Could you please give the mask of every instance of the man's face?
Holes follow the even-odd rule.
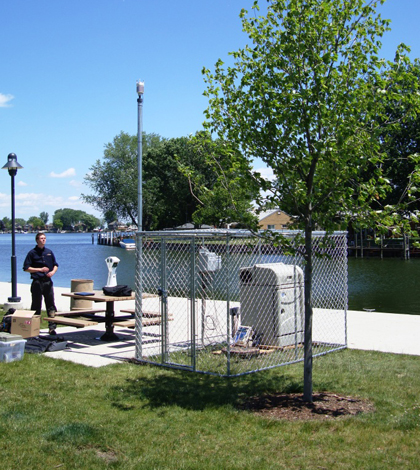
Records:
[[[37,243],[37,244],[39,248],[43,248],[45,246],[46,242],[46,236],[44,235],[42,235],[38,238]]]

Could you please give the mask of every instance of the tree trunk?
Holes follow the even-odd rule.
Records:
[[[305,227],[305,262],[306,260],[304,276],[305,318],[304,341],[304,385],[303,400],[312,403],[313,399],[313,393],[312,388],[313,384],[312,379],[312,370],[313,366],[312,361],[312,320],[313,316],[312,305],[312,253],[312,227],[310,221]]]

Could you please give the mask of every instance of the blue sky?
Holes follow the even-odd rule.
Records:
[[[241,8],[250,9],[254,0],[71,0],[2,0],[0,4],[1,27],[0,32],[0,164],[5,165],[8,153],[15,152],[23,168],[16,176],[16,217],[26,218],[46,210],[50,215],[50,221],[55,210],[66,207],[78,209],[100,216],[92,207],[81,203],[79,194],[91,192],[82,180],[96,160],[102,158],[104,146],[123,130],[134,135],[137,131],[136,81],[140,79],[145,81],[143,116],[143,130],[168,138],[186,136],[202,128],[207,100],[202,96],[205,86],[201,72],[203,65],[211,69],[218,59],[228,59],[227,53],[247,44],[247,37],[242,31],[239,15]],[[398,44],[403,42],[412,47],[412,58],[420,56],[417,34],[420,0],[388,0],[379,10],[383,17],[391,19],[391,30],[384,38],[382,56],[391,60]],[[0,218],[10,217],[10,176],[4,170],[0,175]]]

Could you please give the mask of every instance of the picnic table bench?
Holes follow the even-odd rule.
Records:
[[[54,323],[69,326],[73,326],[77,328],[81,328],[89,326],[93,326],[105,321],[105,317],[95,317],[95,313],[104,313],[106,309],[88,309],[84,310],[75,310],[55,313],[55,317],[45,317],[45,320],[50,323]],[[157,312],[144,311],[143,314],[143,319],[142,323],[144,327],[162,324],[161,323],[161,314]],[[119,317],[121,318],[115,317],[114,326],[133,328],[135,327],[135,318]],[[122,309],[120,313],[127,313],[134,317],[135,309]],[[173,316],[169,315],[169,320],[173,320]]]
[[[150,318],[159,317],[161,316],[161,312],[144,311],[142,313],[143,318]],[[135,314],[135,310],[133,309],[121,309],[120,311],[124,313],[128,313],[134,316]]]
[[[97,313],[104,313],[106,309],[85,309],[83,310],[74,310],[62,312],[57,312],[55,313],[55,317],[63,317],[61,316],[69,317],[73,317],[89,315],[93,315]]]
[[[124,327],[129,328],[134,328],[135,326],[135,319],[129,319],[131,320],[120,321],[114,322],[114,326]],[[160,325],[162,320],[158,319],[153,319],[155,320],[143,320],[141,325],[145,326]]]
[[[76,310],[61,312],[56,312],[54,317],[45,317],[45,320],[50,323],[60,324],[67,326],[73,326],[77,328],[84,328],[82,327],[97,325],[101,321],[105,321],[101,318],[93,319],[94,315],[97,313],[102,313],[106,311],[103,309],[89,309],[85,310]],[[89,316],[89,319],[83,318],[76,318],[78,317],[82,317],[85,316]]]
[[[83,327],[96,325],[99,323],[97,322],[80,318],[75,318],[67,317],[63,316],[65,317],[53,317],[55,318],[46,317],[45,320],[51,323],[61,324],[64,325],[69,326],[73,326],[77,328],[83,328]]]
[[[162,324],[162,321],[160,313],[154,312],[143,312],[142,325],[144,327],[158,325]],[[129,328],[135,328],[135,318],[127,320],[114,322],[114,326],[124,327]],[[168,321],[173,321],[173,315],[169,315]],[[149,313],[149,316],[144,314]],[[124,312],[128,312],[125,309]],[[123,312],[123,310],[120,311]]]

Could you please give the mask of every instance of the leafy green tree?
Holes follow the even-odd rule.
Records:
[[[59,229],[63,228],[66,230],[73,230],[76,224],[84,223],[83,220],[86,219],[89,223],[94,223],[96,227],[101,222],[93,216],[88,216],[85,211],[71,209],[69,208],[65,208],[63,209],[59,209],[54,212],[53,219],[53,224],[55,228]],[[61,225],[61,228],[58,226]]]
[[[2,219],[4,230],[11,230],[11,219],[7,218],[9,217],[5,217]]]
[[[170,139],[163,139],[153,134],[145,135],[146,144],[143,148],[143,216],[142,225],[145,230],[173,227],[194,220],[197,224],[210,223],[217,225],[223,221],[231,220],[226,211],[231,201],[229,193],[233,188],[232,181],[230,189],[220,184],[220,191],[217,198],[203,194],[207,187],[213,187],[220,179],[206,160],[209,154],[220,155],[220,142],[213,142],[206,134],[198,134],[194,137],[185,137]],[[83,195],[84,200],[93,205],[103,212],[108,222],[118,219],[127,220],[137,225],[138,195],[137,137],[121,132],[112,143],[106,145],[103,162],[98,160],[85,180],[94,191],[95,195]],[[252,199],[243,189],[238,187],[237,195],[239,200],[239,189],[247,201],[240,201],[245,215]],[[196,195],[192,193],[191,174],[198,175],[201,182],[195,183]],[[216,206],[219,208],[213,211],[207,208]],[[206,202],[203,206],[201,198]],[[207,197],[212,197],[211,203]]]
[[[404,47],[399,47],[393,64],[379,59],[380,38],[388,28],[388,22],[376,14],[377,1],[349,0],[270,0],[266,16],[248,15],[244,9],[241,14],[244,29],[253,43],[232,54],[234,63],[225,69],[221,59],[216,63],[214,73],[204,68],[209,106],[206,112],[207,128],[238,151],[230,165],[241,170],[243,185],[253,184],[256,178],[264,192],[255,200],[260,209],[273,204],[296,216],[296,224],[304,231],[305,289],[304,400],[312,401],[312,276],[313,264],[312,233],[317,225],[330,232],[353,215],[365,215],[367,221],[380,217],[373,209],[375,201],[383,200],[392,188],[383,164],[386,157],[380,146],[380,133],[384,125],[392,125],[386,114],[387,105],[398,102],[406,117],[418,111],[418,81],[411,79]],[[241,152],[243,161],[248,163],[258,156],[274,172],[275,181],[271,182],[249,170],[237,157]],[[382,217],[393,223],[395,208],[385,206]],[[259,10],[256,1],[253,9]]]
[[[258,220],[252,210],[252,202],[258,195],[260,187],[256,184],[242,185],[241,173],[235,165],[232,169],[226,162],[232,162],[235,158],[234,152],[227,143],[219,139],[213,140],[210,135],[204,132],[198,132],[194,138],[189,141],[190,153],[195,156],[193,161],[178,159],[178,167],[188,179],[191,192],[198,202],[192,218],[196,225],[207,224],[222,228],[228,224],[234,223],[244,226],[252,226],[256,229]],[[247,170],[251,171],[251,165],[247,165]],[[218,171],[214,171],[213,166],[218,167]],[[242,155],[236,155],[240,160]]]
[[[109,210],[111,211],[106,211],[104,215],[105,222],[108,224],[112,223],[114,221],[118,219],[117,214],[113,211]]]
[[[34,230],[44,230],[45,226],[45,223],[40,217],[32,216],[28,219],[27,223],[32,226]]]
[[[83,214],[81,217],[81,222],[85,227],[87,231],[92,231],[100,226],[100,220],[94,216],[89,214]]]
[[[133,224],[137,225],[137,215],[138,207],[137,203],[138,195],[137,142],[137,136],[132,136],[122,131],[112,142],[105,145],[103,161],[97,160],[91,168],[90,174],[84,180],[93,191],[93,195],[82,195],[83,200],[99,210],[104,214],[112,213],[122,220],[128,220]],[[143,156],[150,148],[161,145],[161,137],[155,134],[143,134]]]
[[[178,226],[193,220],[198,226],[204,223],[215,225],[219,225],[221,219],[228,217],[224,212],[226,205],[219,204],[219,208],[214,213],[210,210],[200,213],[200,207],[204,207],[198,196],[202,197],[206,187],[213,187],[217,180],[217,175],[206,160],[208,154],[217,150],[217,143],[211,141],[207,135],[198,133],[195,137],[183,137],[166,140],[160,147],[149,150],[145,155],[143,160],[145,180],[145,201],[144,208],[145,216],[151,221],[150,226],[159,229]],[[196,176],[195,181],[200,180],[199,185],[195,183],[196,195],[191,184],[192,180],[191,173]]]
[[[39,214],[39,218],[43,221],[44,225],[47,225],[49,217],[49,214],[47,212],[43,211]]]
[[[53,222],[53,227],[60,231],[61,230],[63,229],[63,224],[62,220],[58,217],[54,217]]]
[[[26,224],[26,223],[25,219],[21,218],[15,218],[15,227],[18,227],[23,228]]]
[[[54,221],[56,218],[60,219],[63,224],[63,228],[66,230],[72,230],[76,224],[80,222],[82,211],[72,209],[68,208],[59,209],[54,212],[53,219]]]
[[[402,202],[405,195],[412,194],[406,205],[407,212],[412,212],[420,209],[419,200],[416,196],[416,187],[413,191],[420,152],[420,113],[407,113],[406,108],[399,98],[388,102],[386,109],[387,120],[393,125],[382,126],[381,135],[381,148],[387,157],[384,163],[387,175],[391,182],[391,191],[386,195],[385,203],[394,205]],[[415,97],[417,85],[420,81],[420,62],[417,58],[413,63],[398,60],[398,67],[406,72],[400,79],[406,81],[405,85],[408,90],[410,87],[410,81],[415,82],[412,91]],[[408,187],[407,180],[411,183]]]

